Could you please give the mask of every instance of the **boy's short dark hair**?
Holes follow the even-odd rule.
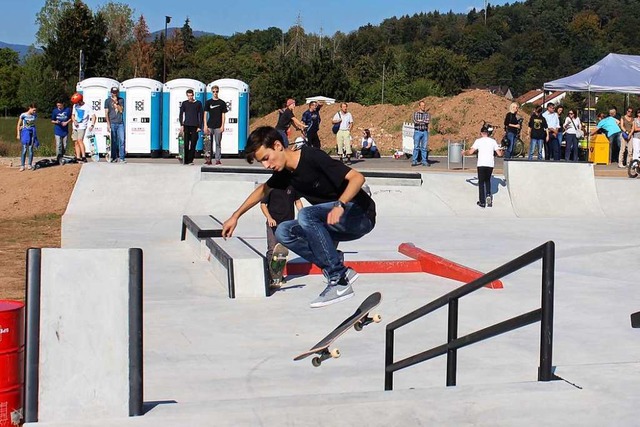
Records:
[[[192,89],[187,89],[186,92],[186,94],[194,94],[194,90]]]
[[[262,146],[266,148],[273,148],[276,141],[282,142],[282,138],[279,132],[274,128],[270,126],[261,126],[256,129],[249,135],[245,149],[245,154],[247,162],[251,164],[255,159],[255,152]]]

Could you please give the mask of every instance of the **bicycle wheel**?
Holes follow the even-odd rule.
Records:
[[[635,159],[629,164],[628,169],[628,175],[630,178],[634,178],[638,177],[640,166],[640,160],[636,159]]]
[[[523,157],[525,154],[525,145],[523,141],[522,141],[518,136],[514,142],[514,146],[512,156],[515,157]]]

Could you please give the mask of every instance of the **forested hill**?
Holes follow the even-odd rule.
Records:
[[[55,98],[73,93],[78,76],[78,53],[81,48],[85,54],[84,77],[109,76],[121,81],[134,77],[148,77],[162,81],[166,53],[166,80],[187,76],[207,83],[222,77],[242,79],[251,86],[251,115],[262,115],[277,109],[288,96],[301,100],[308,96],[323,95],[367,105],[382,103],[404,104],[429,96],[453,95],[468,87],[482,85],[508,85],[516,96],[539,86],[544,82],[576,72],[594,63],[610,52],[640,54],[637,32],[640,27],[640,9],[638,0],[531,0],[462,14],[431,12],[387,19],[376,25],[370,24],[348,34],[338,33],[328,36],[307,32],[298,24],[285,31],[275,27],[226,36],[206,35],[196,38],[188,20],[165,41],[162,33],[152,39],[143,16],[134,18],[128,5],[109,2],[92,12],[81,0],[62,2],[44,1],[47,5],[66,4],[61,10],[44,9],[38,17],[41,26],[37,35],[45,53],[29,57],[22,63],[13,62],[12,55],[0,55],[0,75],[10,75],[0,86],[0,100],[12,109],[34,101],[51,106]],[[73,34],[86,34],[81,39]]]

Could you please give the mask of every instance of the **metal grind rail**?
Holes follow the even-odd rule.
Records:
[[[499,267],[481,277],[446,294],[387,325],[386,330],[385,369],[385,390],[393,390],[393,374],[397,371],[445,354],[447,355],[447,386],[456,386],[457,358],[457,350],[461,348],[527,325],[541,321],[540,346],[540,365],[538,371],[538,381],[549,381],[555,378],[552,371],[553,315],[554,291],[555,245],[553,241],[548,241],[542,245]],[[542,259],[542,290],[541,307],[537,309],[498,323],[462,337],[458,337],[458,300],[490,283]],[[412,322],[440,308],[448,304],[448,338],[446,343],[398,361],[394,362],[394,340],[395,330]]]

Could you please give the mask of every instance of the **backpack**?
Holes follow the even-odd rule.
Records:
[[[337,134],[340,128],[340,126],[341,122],[333,124],[332,129],[333,134]],[[341,119],[341,116],[339,112],[338,113],[338,114]]]

